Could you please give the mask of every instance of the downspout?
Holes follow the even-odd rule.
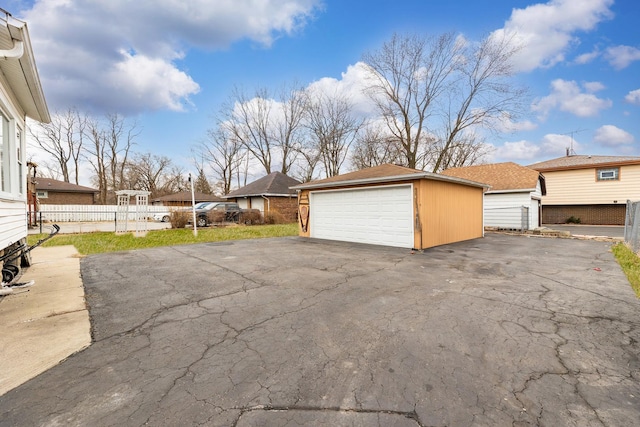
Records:
[[[267,196],[261,195],[261,197],[267,201],[267,211],[270,215],[270,202],[269,198],[265,197]]]
[[[0,50],[0,57],[3,57],[5,59],[12,59],[21,58],[24,53],[24,45],[23,41],[19,40],[14,40],[14,47],[10,49],[4,50]]]

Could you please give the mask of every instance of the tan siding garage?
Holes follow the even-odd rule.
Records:
[[[449,177],[388,164],[291,187],[299,192],[299,218],[300,236],[352,242],[421,249],[483,236],[483,195],[486,185],[462,179]]]
[[[313,214],[310,218],[311,237],[317,238],[374,244],[402,247],[412,247],[414,243],[412,192],[412,185],[399,185],[340,190],[310,192],[310,203],[313,208]]]

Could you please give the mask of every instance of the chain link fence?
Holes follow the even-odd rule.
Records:
[[[640,201],[632,201],[628,200],[627,202],[625,223],[624,232],[624,242],[636,253],[640,253]]]

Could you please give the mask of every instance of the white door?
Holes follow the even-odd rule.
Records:
[[[325,239],[410,248],[414,247],[412,185],[401,185],[334,191],[326,191],[310,192],[310,237]]]

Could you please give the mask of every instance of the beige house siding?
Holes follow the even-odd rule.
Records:
[[[619,180],[605,181],[597,181],[596,168],[586,169],[555,171],[542,172],[546,181],[547,195],[542,197],[542,205],[583,205],[606,204],[625,204],[627,199],[640,200],[640,165],[619,166]]]

